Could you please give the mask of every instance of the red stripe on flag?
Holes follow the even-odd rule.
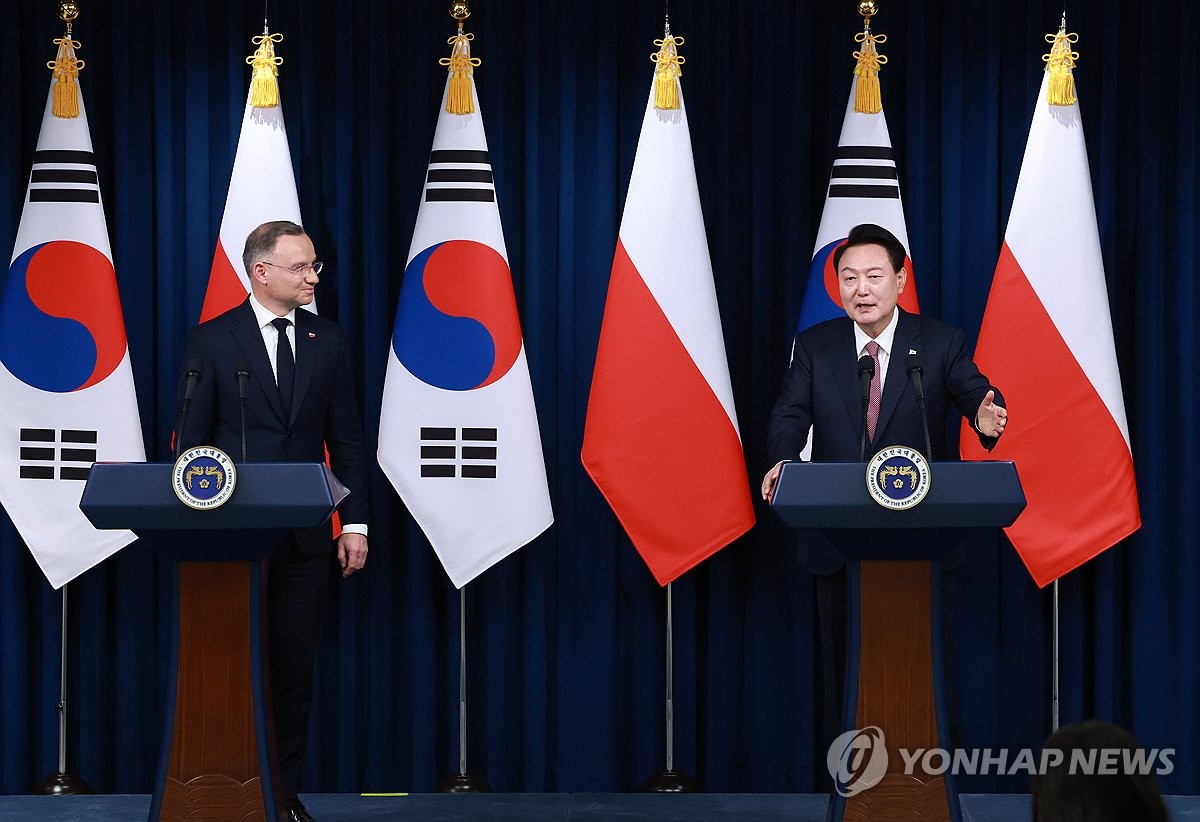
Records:
[[[750,529],[755,520],[741,444],[727,413],[689,354],[621,244],[617,245],[589,400],[582,453],[583,465],[607,500],[659,584],[666,585]]]
[[[248,293],[245,286],[235,271],[219,238],[214,257],[201,314],[200,321],[205,322],[235,307],[245,300]]]
[[[981,448],[969,425],[963,425],[962,450],[964,458],[1008,460],[1015,462],[1029,505],[1006,533],[1039,586],[1044,586],[1085,563],[1141,527],[1132,458],[1120,429],[1054,324],[1007,244],[1002,249],[983,321],[975,359],[981,370],[1002,390],[1010,415],[1006,431],[990,455]]]

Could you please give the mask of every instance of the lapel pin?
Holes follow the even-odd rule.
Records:
[[[315,332],[308,332],[308,337],[311,339],[315,339],[317,335],[316,334]]]

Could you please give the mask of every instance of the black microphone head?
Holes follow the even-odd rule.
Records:
[[[203,373],[203,361],[198,358],[192,358],[187,363],[185,371],[187,376],[199,378]]]
[[[907,354],[905,362],[906,372],[910,374],[915,371],[919,373],[923,373],[923,370],[919,355],[915,352],[911,351]]]
[[[858,362],[858,375],[865,376],[873,378],[875,373],[875,359],[869,355],[863,355]]]
[[[235,368],[235,377],[249,377],[251,372],[249,360],[242,358],[237,361]]]

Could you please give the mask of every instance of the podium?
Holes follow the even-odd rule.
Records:
[[[171,463],[98,463],[92,467],[79,507],[97,529],[131,529],[162,557],[175,562],[170,619],[177,628],[170,647],[171,684],[161,759],[149,816],[151,822],[182,820],[262,820],[274,822],[282,818],[271,718],[267,661],[264,560],[288,530],[322,526],[348,492],[323,463],[249,463],[238,465],[236,489],[223,507],[198,511],[183,504],[173,492]]]
[[[1010,526],[1027,504],[1012,462],[933,462],[929,492],[922,502],[906,510],[890,510],[877,504],[866,489],[866,463],[785,463],[771,505],[785,526],[820,530],[848,562],[846,677],[842,742],[859,748],[849,773],[837,773],[826,822],[914,820],[962,822],[953,771],[937,756],[931,760],[938,773],[926,773],[918,760],[908,774],[900,750],[939,749],[952,753],[945,696],[942,640],[941,557],[960,540],[966,528]],[[886,768],[878,747],[886,751]]]

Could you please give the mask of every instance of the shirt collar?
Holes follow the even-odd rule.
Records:
[[[899,308],[895,306],[892,316],[884,330],[874,339],[886,355],[890,356],[898,323]],[[856,347],[856,351],[861,355],[865,353],[866,346],[872,339],[857,323],[853,323]]]
[[[249,301],[253,310],[260,329],[264,328],[279,317],[269,309],[263,306],[256,298],[252,292],[249,296]],[[293,309],[284,316],[295,326],[296,313],[296,309]]]

